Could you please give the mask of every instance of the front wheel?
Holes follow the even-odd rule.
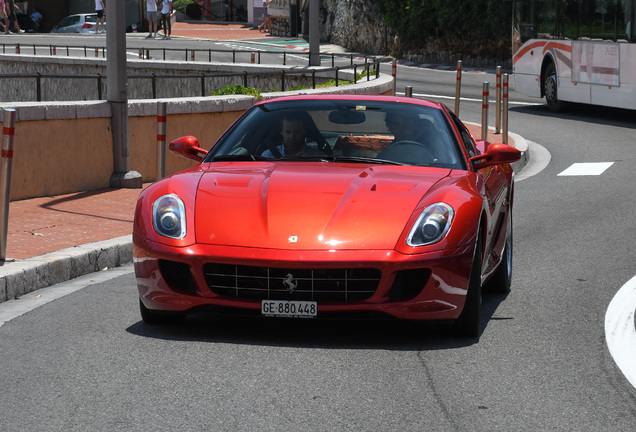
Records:
[[[485,290],[491,292],[501,294],[506,294],[510,291],[512,276],[513,244],[513,229],[511,208],[509,208],[508,212],[506,232],[506,237],[504,249],[502,253],[501,262],[490,280],[485,286]]]
[[[557,87],[557,78],[556,69],[554,63],[550,63],[546,68],[543,77],[544,88],[544,92],[547,104],[549,108],[552,112],[559,112],[563,111],[565,107],[565,103],[558,99]]]
[[[481,278],[482,256],[482,243],[480,237],[476,243],[468,288],[464,307],[459,317],[454,324],[455,333],[460,336],[471,337],[478,337],[481,327],[481,315],[482,295]]]

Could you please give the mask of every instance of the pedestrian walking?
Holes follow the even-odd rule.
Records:
[[[163,39],[170,39],[171,33],[171,16],[173,12],[172,0],[163,0],[163,6],[161,11],[162,15],[162,25],[164,34]]]
[[[259,31],[271,32],[271,17],[267,9],[268,7],[272,2],[272,0],[267,1],[268,0],[263,1],[263,6],[264,10],[263,15],[264,22],[258,27]]]
[[[146,0],[147,10],[147,18],[149,25],[149,35],[145,38],[155,38],[157,35],[157,4],[156,0]],[[153,34],[154,31],[154,36]]]
[[[105,32],[104,24],[105,14],[106,12],[104,2],[103,0],[95,0],[95,9],[97,14],[96,29],[95,34]],[[100,24],[101,26],[101,31],[100,28]]]
[[[4,32],[8,31],[8,24],[9,24],[7,15],[6,11],[6,7],[5,0],[0,0],[0,26],[1,30],[0,31],[4,33]]]
[[[25,31],[20,29],[16,15],[16,11],[21,10],[14,0],[6,0],[6,9],[7,9],[6,13],[8,17],[7,20],[9,23],[6,29],[5,34],[9,34],[11,32],[11,28],[15,29],[14,33],[22,33]]]

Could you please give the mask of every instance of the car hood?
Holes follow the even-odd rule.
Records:
[[[394,166],[327,163],[288,163],[245,163],[211,164],[200,180],[196,197],[195,220],[196,243],[262,248],[309,250],[366,249],[393,249],[421,199],[432,186],[450,173],[449,169]]]

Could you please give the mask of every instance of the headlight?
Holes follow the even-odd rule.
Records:
[[[186,222],[185,207],[182,200],[176,195],[172,194],[168,194],[160,197],[154,202],[152,215],[153,221],[153,226],[156,233],[165,237],[177,239],[181,239],[185,237],[186,233]]]
[[[406,240],[408,246],[416,247],[436,243],[445,237],[450,228],[454,213],[453,208],[447,204],[441,202],[430,205],[421,213],[410,232]]]

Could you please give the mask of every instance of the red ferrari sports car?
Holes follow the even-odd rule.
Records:
[[[193,136],[179,138],[170,143],[170,151],[201,163],[146,187],[136,205],[133,238],[135,269],[143,321],[156,324],[204,307],[216,313],[234,313],[272,317],[305,318],[356,316],[373,318],[388,317],[406,320],[439,320],[452,322],[461,335],[479,336],[482,287],[504,292],[510,289],[512,265],[514,175],[510,165],[521,157],[519,151],[506,145],[475,141],[461,121],[442,104],[412,98],[348,95],[302,96],[260,101],[237,120],[207,152]]]

